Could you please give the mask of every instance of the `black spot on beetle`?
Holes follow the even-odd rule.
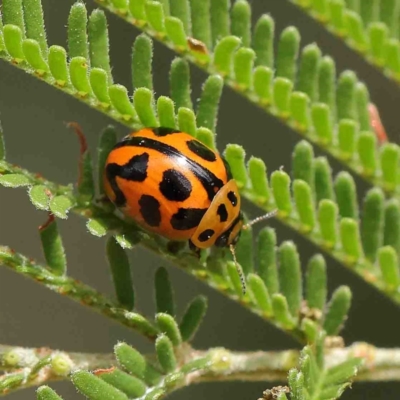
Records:
[[[237,197],[233,191],[229,191],[231,192],[228,192],[227,196],[229,200],[234,207],[236,206],[238,201],[237,198]]]
[[[218,206],[217,213],[220,219],[220,222],[226,222],[228,218],[228,213],[225,205],[223,204],[221,204]]]
[[[198,240],[201,242],[205,242],[211,238],[215,233],[215,231],[211,229],[207,229],[201,233],[198,237]]]
[[[180,131],[176,129],[172,128],[164,127],[159,127],[155,128],[152,128],[152,130],[156,136],[160,137],[170,135],[168,134],[180,133]]]
[[[199,225],[200,222],[207,210],[208,209],[188,208],[179,208],[178,212],[172,216],[170,223],[173,228],[177,230],[188,230],[194,228]]]
[[[187,145],[190,150],[195,154],[207,161],[213,162],[216,161],[216,157],[215,153],[200,142],[196,140],[189,140],[191,141],[187,141]]]
[[[160,191],[167,200],[174,201],[183,201],[187,199],[190,195],[192,190],[192,186],[190,182],[182,173],[178,171],[173,169],[168,169],[163,174],[163,178],[159,186]]]
[[[149,154],[145,152],[141,154],[133,156],[128,162],[123,165],[120,165],[116,163],[111,163],[106,166],[106,175],[109,182],[114,192],[115,196],[115,204],[120,207],[126,204],[126,200],[125,196],[119,187],[116,181],[116,177],[118,177],[132,181],[142,182],[146,179],[147,175],[148,162],[149,158]]]
[[[160,205],[157,199],[152,196],[148,195],[142,195],[139,201],[140,208],[140,212],[144,220],[149,226],[156,227],[160,225],[161,221],[161,214],[159,209]]]

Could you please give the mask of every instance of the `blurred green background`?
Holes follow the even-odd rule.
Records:
[[[76,181],[79,150],[76,136],[65,126],[67,121],[76,121],[82,126],[94,156],[100,130],[113,121],[76,100],[29,76],[5,62],[0,61],[0,115],[4,130],[9,161],[41,174],[49,179],[65,184]],[[47,346],[68,351],[110,352],[117,341],[125,341],[146,351],[152,350],[150,344],[134,333],[6,269],[0,268],[0,343],[36,347]],[[194,342],[197,348],[221,346],[237,350],[269,350],[298,347],[297,343],[259,318],[147,251],[137,248],[130,252],[139,308],[144,314],[154,314],[152,282],[155,269],[162,265],[167,266],[174,284],[180,313],[190,298],[202,292],[209,298],[209,308],[204,322]],[[339,72],[350,67],[368,84],[373,102],[377,104],[391,140],[398,142],[398,105],[400,101],[400,89],[288,1],[280,0],[252,0],[253,18],[270,12],[276,22],[277,33],[290,24],[298,27],[302,36],[302,46],[316,41],[325,53],[335,58]],[[249,103],[229,88],[225,88],[220,109],[218,128],[218,146],[221,150],[229,142],[242,144],[248,154],[263,158],[270,172],[280,167],[290,170],[292,149],[300,137],[280,122]],[[352,287],[354,298],[349,319],[343,333],[347,345],[355,341],[368,341],[380,347],[400,346],[400,312],[394,305],[327,256],[330,291],[342,283]],[[105,239],[97,239],[86,232],[85,221],[72,214],[67,221],[58,221],[68,258],[69,274],[111,295],[113,290],[104,254]],[[5,189],[0,187],[0,243],[43,262],[37,227],[47,219],[46,213],[34,210],[24,190]],[[108,15],[114,80],[130,88],[130,58],[132,41],[141,32],[112,15]],[[272,383],[237,383],[204,384],[173,393],[171,399],[202,398],[257,399]],[[49,43],[66,46],[66,23],[72,0],[43,0]],[[400,392],[400,383],[380,383],[376,384],[357,384],[342,398],[353,399],[377,398],[398,399]],[[174,54],[163,46],[155,42],[154,73],[156,95],[168,94],[168,70]],[[303,238],[273,220],[271,225],[277,229],[278,241],[293,240],[298,246],[303,264],[318,250]],[[192,65],[193,99],[197,98],[206,74]],[[52,385],[66,399],[80,398],[71,384],[67,382]],[[11,394],[10,398],[16,400],[34,399],[35,395],[32,389]],[[359,191],[362,195],[369,186],[357,179]],[[252,218],[261,212],[254,208],[245,207]],[[129,131],[125,126],[116,126],[122,137]],[[335,172],[342,168],[334,160],[330,160]],[[89,11],[95,7],[93,1],[86,0]],[[316,155],[324,154],[316,148]]]

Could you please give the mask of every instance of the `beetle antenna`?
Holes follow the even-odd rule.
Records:
[[[242,287],[242,292],[244,296],[246,293],[246,283],[244,275],[242,268],[238,262],[236,258],[235,249],[234,245],[231,244],[229,247],[232,254],[233,258],[241,283]]]
[[[253,225],[261,221],[263,221],[271,218],[275,216],[278,212],[278,210],[276,209],[268,213],[258,217],[248,222],[247,224],[243,225],[242,229],[247,229],[251,227]]]

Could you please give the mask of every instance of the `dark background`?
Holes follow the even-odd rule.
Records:
[[[76,121],[82,126],[94,155],[99,133],[107,124],[116,122],[1,60],[0,65],[0,109],[9,160],[54,181],[65,184],[76,181],[77,173],[78,145],[76,137],[64,124],[69,121]],[[69,351],[110,352],[117,341],[125,341],[145,351],[151,351],[151,346],[138,335],[2,267],[0,285],[0,343],[32,347],[48,346]],[[197,348],[221,346],[236,350],[281,349],[299,346],[292,339],[236,304],[141,248],[130,251],[139,309],[147,315],[154,315],[152,283],[155,269],[163,264],[167,266],[176,290],[180,314],[189,299],[200,293],[209,297],[209,308],[205,320],[194,342]],[[276,22],[277,32],[292,24],[298,27],[302,36],[302,46],[316,41],[325,53],[335,58],[339,72],[347,68],[353,69],[369,86],[372,99],[378,106],[391,140],[398,142],[398,108],[400,91],[396,86],[313,20],[287,1],[252,0],[253,18],[270,12]],[[218,146],[221,150],[229,142],[243,144],[248,154],[264,158],[270,172],[282,166],[289,170],[292,149],[299,139],[297,134],[229,89],[225,87],[220,109],[218,128]],[[367,341],[378,346],[399,346],[399,310],[390,301],[327,256],[330,292],[341,283],[352,287],[354,298],[349,319],[343,332],[347,344],[357,341]],[[104,254],[105,240],[94,237],[86,232],[85,221],[72,214],[66,221],[58,221],[68,258],[69,274],[111,295],[113,290]],[[37,227],[46,220],[46,213],[34,210],[24,190],[11,190],[0,187],[0,243],[43,262]],[[132,41],[141,32],[112,15],[108,15],[114,80],[130,88],[130,56]],[[238,383],[203,384],[173,393],[171,398],[182,399],[188,396],[194,399],[212,398],[257,399],[265,388],[272,387],[273,383]],[[49,44],[66,45],[66,21],[72,0],[43,0]],[[162,45],[155,43],[154,71],[156,95],[168,94],[168,69],[174,54]],[[393,383],[357,384],[343,398],[398,398],[400,386]],[[271,225],[277,229],[278,241],[294,240],[300,251],[303,265],[317,250],[307,240],[272,220]],[[192,65],[193,99],[197,98],[202,83],[208,76]],[[80,398],[69,381],[51,385],[67,399]],[[11,399],[34,399],[34,389],[12,393]],[[358,189],[362,195],[369,187],[357,178]],[[127,127],[117,125],[121,136],[127,133]],[[341,168],[335,160],[330,160],[335,172]],[[259,211],[248,207],[249,215],[257,216]],[[94,9],[94,2],[87,0],[88,10]],[[315,148],[316,155],[323,153]]]

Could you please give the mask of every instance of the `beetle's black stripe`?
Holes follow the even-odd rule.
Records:
[[[201,183],[207,193],[209,200],[213,199],[216,193],[223,185],[223,181],[218,178],[209,170],[188,157],[174,147],[156,140],[144,137],[137,136],[133,136],[117,144],[114,148],[118,148],[127,146],[131,146],[152,149],[168,156],[182,159],[188,164],[189,168]],[[219,189],[215,190],[215,188]]]

